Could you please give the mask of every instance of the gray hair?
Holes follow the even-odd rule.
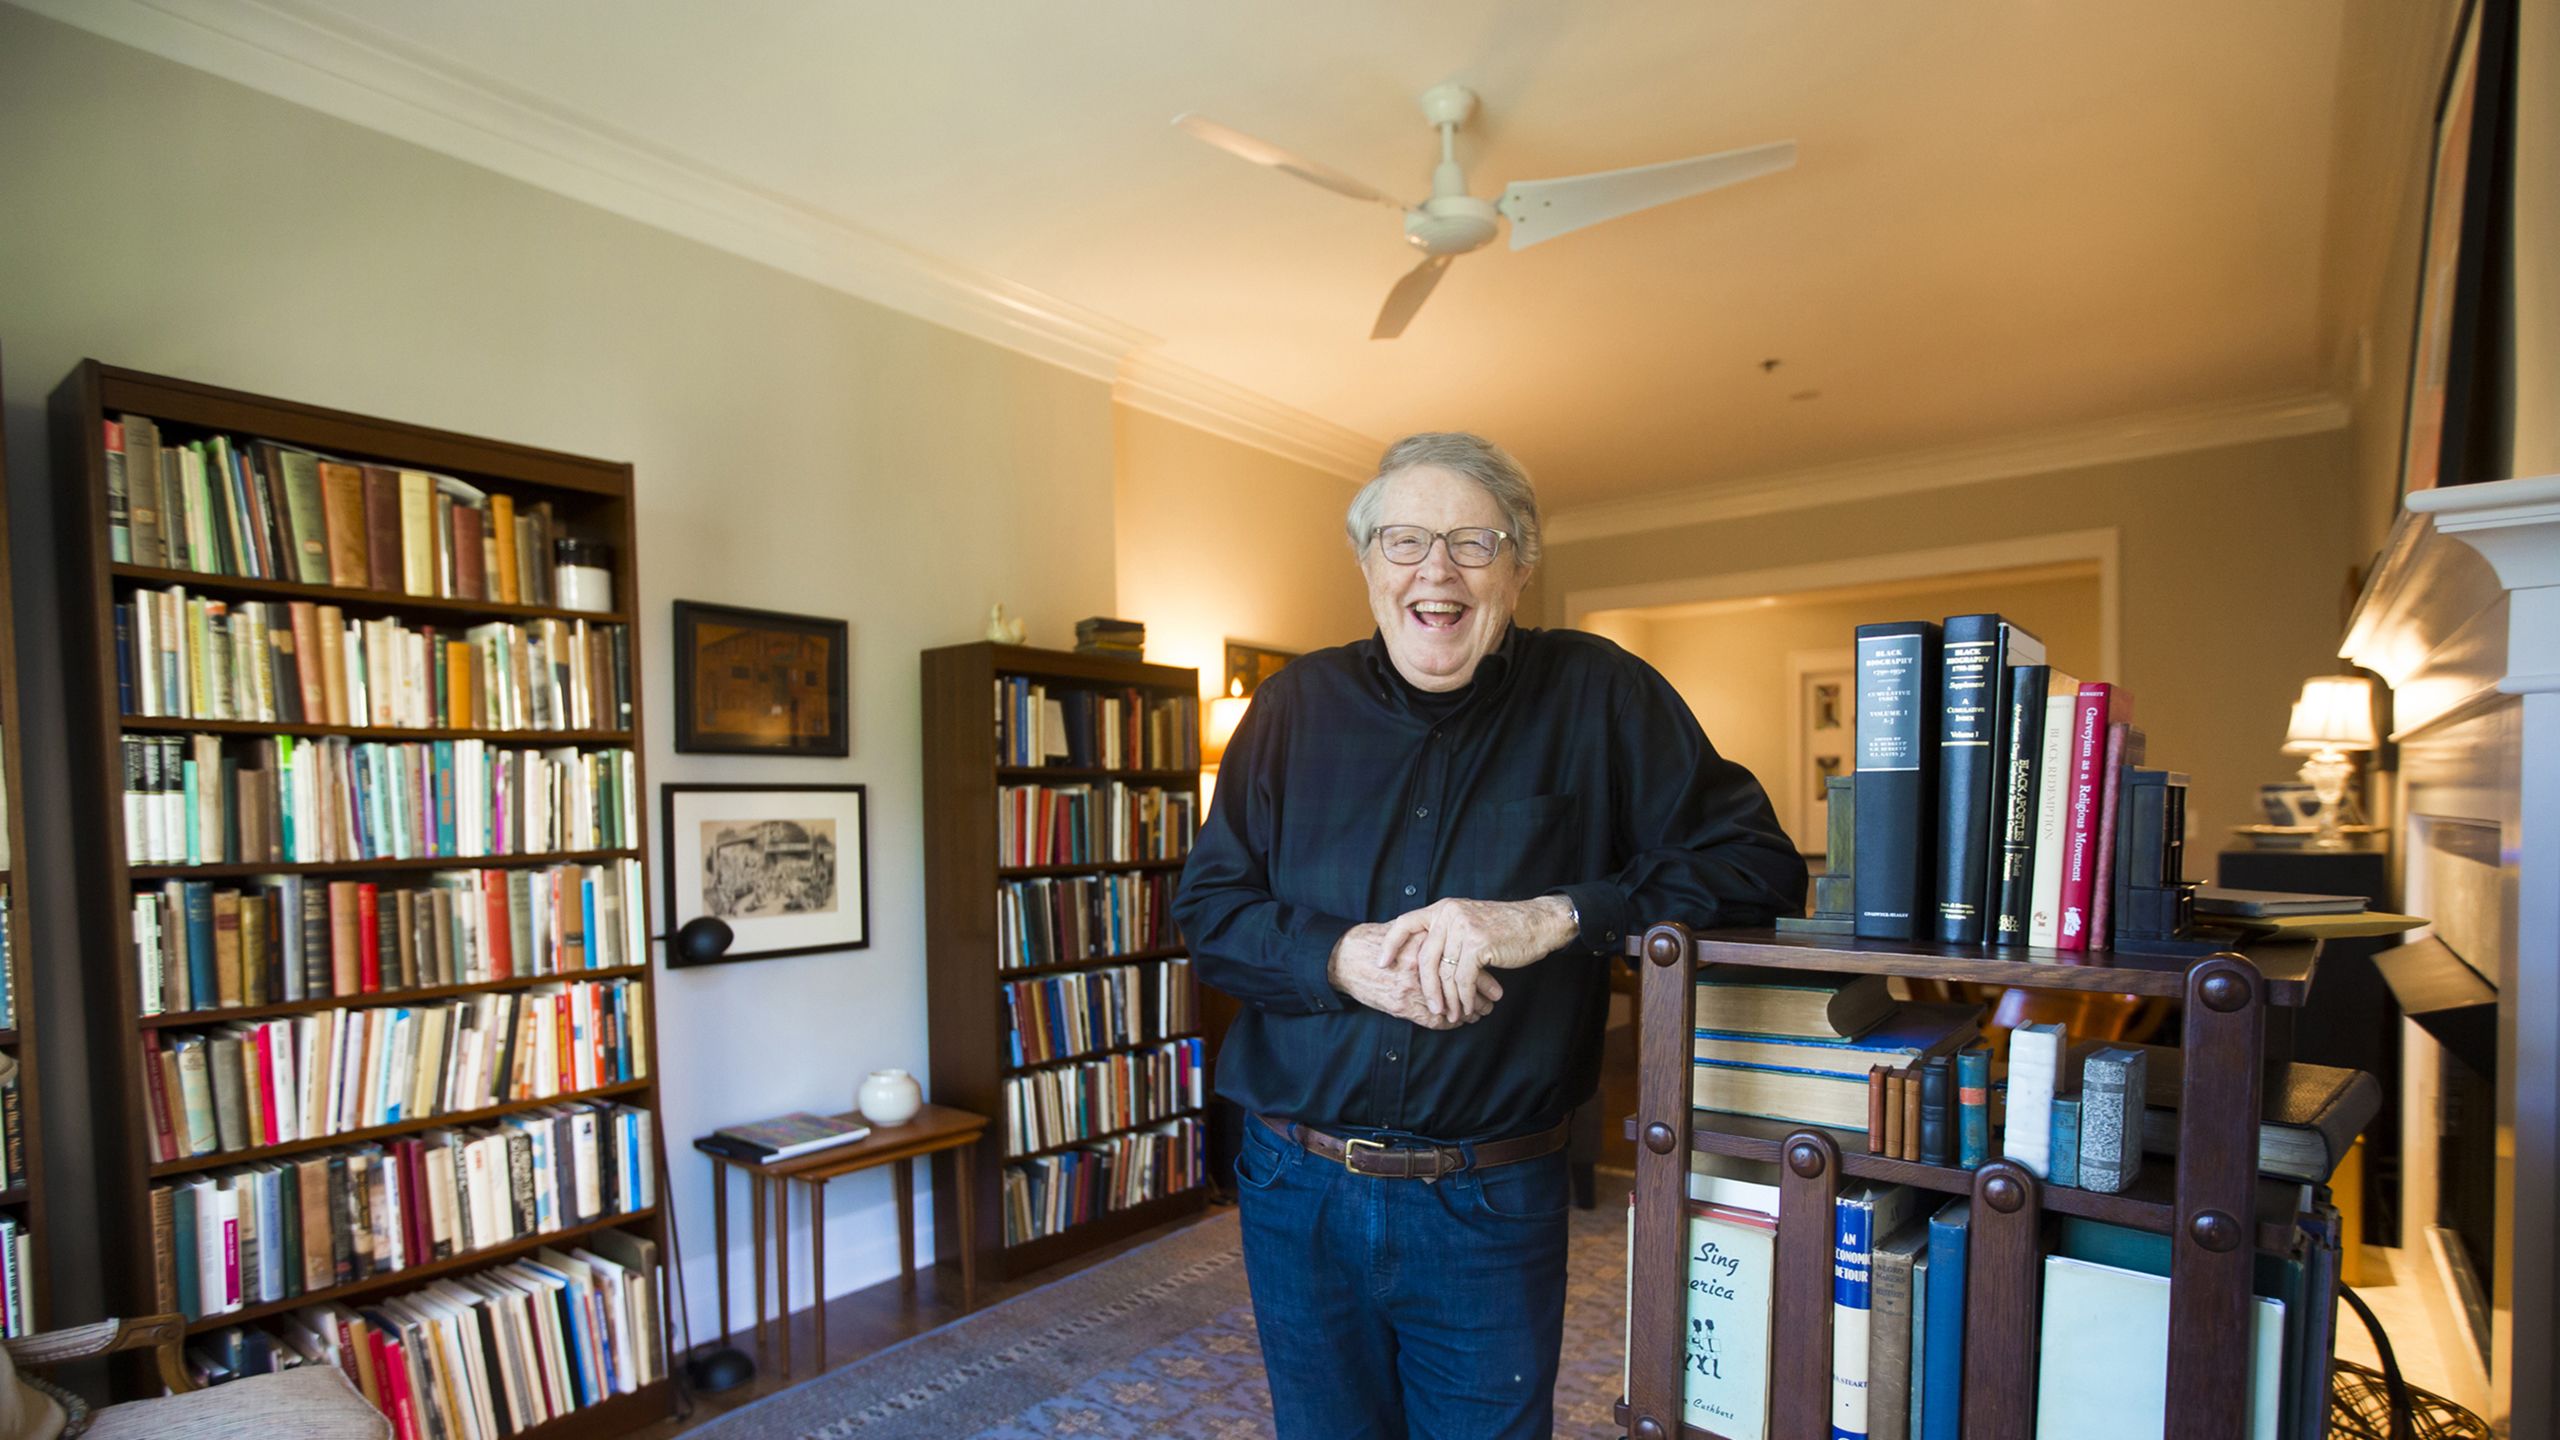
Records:
[[[1426,466],[1446,469],[1480,485],[1503,510],[1519,565],[1533,568],[1542,556],[1539,511],[1532,482],[1520,463],[1500,446],[1475,434],[1460,432],[1428,432],[1410,435],[1391,444],[1381,458],[1375,475],[1352,499],[1346,515],[1346,531],[1356,553],[1364,555],[1377,527],[1387,483],[1404,470]]]

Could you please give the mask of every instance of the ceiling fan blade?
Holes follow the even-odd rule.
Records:
[[[1391,291],[1379,313],[1370,338],[1374,340],[1398,338],[1433,291],[1454,256],[1443,255],[1427,258],[1402,278]]]
[[[1286,173],[1352,199],[1379,203],[1403,212],[1410,208],[1406,203],[1354,177],[1197,114],[1187,113],[1175,117],[1172,123],[1202,141],[1251,162]]]
[[[1682,160],[1550,180],[1518,182],[1508,187],[1498,207],[1511,222],[1510,245],[1514,251],[1602,222],[1792,167],[1796,157],[1796,143],[1786,141]]]

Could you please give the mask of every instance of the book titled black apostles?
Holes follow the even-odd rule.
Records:
[[[2000,815],[1995,832],[2000,858],[1989,877],[1993,906],[1988,938],[1998,945],[2026,945],[2032,897],[2036,783],[2051,673],[2048,665],[2015,666],[2008,685],[2008,716],[2003,735],[2004,755],[1994,792]]]
[[[1996,613],[1949,616],[1944,624],[1938,725],[1939,767],[1934,935],[1946,943],[1975,944],[1986,940],[1998,901],[1995,864],[2001,848],[1999,776],[2004,765],[2011,668],[2045,660],[2042,641]]]
[[[1860,937],[1908,940],[1930,936],[1935,874],[1930,859],[1936,832],[1938,695],[1941,630],[1935,622],[1909,621],[1862,625],[1856,631],[1855,901],[1854,933]]]

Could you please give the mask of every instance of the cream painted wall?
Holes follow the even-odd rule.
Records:
[[[628,459],[637,467],[650,775],[658,781],[857,782],[869,785],[872,943],[866,950],[665,974],[657,981],[664,1112],[698,1334],[714,1304],[708,1183],[682,1142],[719,1125],[795,1108],[841,1110],[868,1067],[925,1069],[918,651],[975,638],[994,599],[1032,618],[1035,644],[1070,645],[1075,618],[1118,609],[1113,409],[1105,386],[0,5],[0,309],[22,670],[36,686],[61,666],[47,512],[45,395],[82,357],[558,449]],[[673,755],[667,605],[678,596],[844,617],[852,626],[853,756],[840,762]],[[41,919],[49,1133],[83,1122],[75,972],[120,953],[114,937],[75,933],[66,862],[50,851],[28,857],[29,902]],[[834,1185],[830,1279],[839,1291],[894,1274],[897,1248],[886,1178]],[[1296,499],[1268,517],[1260,483],[1233,485],[1190,513],[1205,533],[1296,532]],[[29,815],[63,816],[59,714],[26,718]],[[65,1219],[48,1237],[71,1321],[94,1315],[94,1235]],[[80,1215],[91,1199],[77,1138],[54,1148],[54,1216]],[[1147,445],[1231,476],[1236,456],[1181,451],[1175,427],[1145,426]],[[1332,622],[1271,609],[1236,621],[1329,639]],[[1143,544],[1127,567],[1150,573]]]
[[[1792,771],[1790,656],[1803,651],[1850,650],[1857,624],[1904,617],[1934,619],[1957,614],[1998,611],[2043,637],[2052,663],[2078,678],[2098,679],[2100,593],[2095,574],[2084,577],[2020,581],[1987,580],[1868,601],[1834,600],[1789,603],[1696,616],[1645,620],[1632,649],[1651,663],[1681,692],[1719,752],[1749,769],[1778,800],[1782,823],[1803,813],[1781,785],[1811,791],[1811,778]],[[1820,846],[1821,836],[1796,835],[1799,846]]]
[[[2191,772],[2190,818],[2196,870],[2206,872],[2230,825],[2250,823],[2258,784],[2288,778],[2295,766],[2278,752],[2282,728],[2303,677],[2333,670],[2349,531],[2349,434],[2345,430],[1978,484],[1948,490],[1549,546],[1543,579],[1550,623],[1561,623],[1576,592],[2110,527],[2121,532],[2122,671],[2148,728],[2153,763]]]
[[[1150,661],[1200,669],[1204,695],[1218,691],[1227,639],[1301,652],[1358,639],[1373,628],[1360,579],[1343,531],[1343,513],[1357,487],[1337,477],[1126,406],[1116,407],[1118,615],[1146,623]]]

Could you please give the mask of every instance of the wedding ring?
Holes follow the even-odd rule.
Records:
[[[1459,967],[1460,962],[1455,959],[1446,959],[1441,963],[1441,968],[1445,970],[1454,970]]]

